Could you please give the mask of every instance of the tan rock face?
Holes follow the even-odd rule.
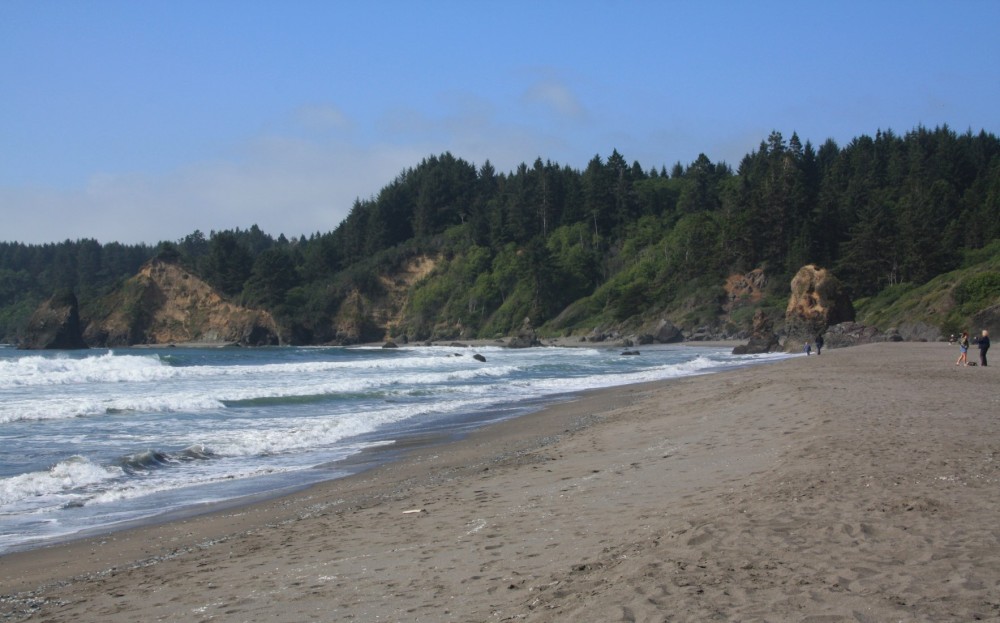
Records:
[[[237,343],[244,345],[270,345],[279,343],[277,326],[270,314],[264,311],[245,308],[226,301],[209,285],[175,264],[154,260],[147,264],[115,294],[105,301],[104,308],[110,310],[104,317],[91,320],[84,335],[90,343],[109,345],[164,344],[184,342]]]
[[[819,268],[814,265],[806,265],[799,270],[791,282],[791,292],[785,315],[785,329],[788,348],[796,349],[805,342],[814,340],[816,336],[822,334],[828,326],[854,320],[855,314],[853,306],[842,283],[826,269]]]
[[[414,285],[429,275],[437,266],[440,258],[423,255],[419,255],[409,260],[398,273],[380,277],[386,295],[383,300],[371,306],[372,321],[375,325],[383,327],[397,327],[405,324],[405,317],[404,312]],[[385,338],[394,337],[385,334]]]
[[[729,312],[738,307],[758,304],[762,300],[764,288],[767,284],[767,278],[762,268],[757,268],[745,274],[733,274],[728,277],[724,286],[726,294],[726,301],[723,306],[725,311]]]

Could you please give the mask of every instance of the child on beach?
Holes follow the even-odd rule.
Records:
[[[967,357],[967,353],[969,345],[969,337],[967,331],[963,331],[959,341],[960,355],[955,365],[968,365]]]
[[[807,356],[809,356],[811,352],[811,346],[809,342],[806,342],[804,346],[804,351]]]

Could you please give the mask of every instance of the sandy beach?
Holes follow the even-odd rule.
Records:
[[[285,497],[0,557],[0,621],[68,621],[749,621],[850,622],[1000,620],[1000,368],[955,367],[956,350],[943,343],[898,343],[863,346],[711,375],[603,391],[477,432],[458,442],[415,450],[401,460]]]

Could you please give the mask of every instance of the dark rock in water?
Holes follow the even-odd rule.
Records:
[[[473,358],[481,362],[486,362],[486,358],[482,355],[478,353],[477,353],[473,355]]]
[[[778,336],[773,332],[773,322],[762,310],[758,309],[755,313],[753,319],[753,326],[749,340],[747,345],[738,346],[733,349],[732,354],[759,354],[766,353],[778,350],[780,344]]]
[[[640,351],[636,350],[628,350],[621,353],[622,356],[636,356],[640,355]]]
[[[507,346],[511,348],[526,348],[541,345],[536,333],[532,326],[530,319],[526,317],[523,322],[521,327],[516,335],[508,342]]]
[[[393,349],[398,348],[398,345],[394,342],[390,340],[390,341],[385,342],[382,347],[384,349]]]
[[[89,348],[83,339],[77,299],[72,292],[68,291],[56,295],[38,307],[30,318],[20,347],[26,349],[84,349]]]
[[[786,351],[797,352],[807,342],[812,342],[832,325],[854,321],[855,313],[852,303],[842,283],[827,270],[818,268],[814,265],[806,265],[800,269],[791,282],[791,293],[786,310],[785,319]]]

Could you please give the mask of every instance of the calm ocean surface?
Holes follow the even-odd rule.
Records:
[[[337,463],[366,449],[415,436],[458,435],[476,426],[520,415],[583,390],[713,372],[734,366],[771,361],[784,355],[732,356],[728,349],[678,346],[643,346],[640,356],[621,356],[621,348],[453,348],[438,346],[394,349],[321,347],[96,350],[45,353],[0,347],[0,553],[34,546],[73,534],[248,495],[272,493],[346,475],[351,467]],[[484,364],[471,358],[477,352],[486,357]]]

